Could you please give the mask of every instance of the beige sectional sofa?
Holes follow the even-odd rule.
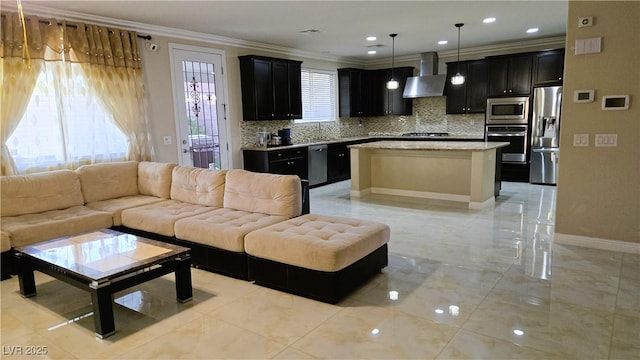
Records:
[[[54,238],[112,226],[112,218],[111,214],[86,207],[78,174],[70,169],[39,174],[2,177],[1,186],[2,201],[0,206],[1,220],[0,224],[2,232],[7,233],[12,247],[23,246]]]
[[[0,186],[1,200],[2,279],[9,277],[13,261],[11,248],[103,228],[108,228],[188,247],[191,251],[191,261],[194,266],[226,275],[254,281],[258,284],[327,302],[334,303],[387,266],[390,230],[387,225],[368,221],[309,214],[308,183],[293,175],[278,175],[237,170],[212,170],[150,162],[118,162],[82,166],[75,171],[65,170],[29,175],[2,177]]]
[[[259,174],[241,170],[213,170],[150,162],[117,162],[82,166],[75,171],[65,170],[28,175],[1,177],[1,214],[3,278],[6,276],[9,248],[102,228],[111,228],[192,247],[192,261],[194,265],[240,278],[247,278],[246,255],[243,244],[244,235],[256,229],[300,215],[309,206],[302,201],[308,201],[308,186],[303,186],[298,176],[286,175]]]

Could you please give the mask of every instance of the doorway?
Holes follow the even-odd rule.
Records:
[[[180,165],[216,169],[228,169],[231,162],[228,142],[230,129],[226,115],[226,79],[223,71],[224,51],[178,44],[169,44],[174,102],[177,141]]]

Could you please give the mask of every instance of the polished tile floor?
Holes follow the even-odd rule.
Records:
[[[38,296],[28,299],[19,297],[17,278],[1,282],[1,328],[2,358],[30,358],[25,353],[45,346],[48,358],[81,359],[213,359],[311,359],[315,358],[350,359],[640,359],[640,256],[599,250],[550,244],[554,228],[555,187],[506,182],[494,208],[477,211],[467,209],[465,204],[374,195],[360,199],[349,199],[349,181],[311,190],[312,212],[380,221],[391,225],[390,266],[338,305],[330,305],[274,291],[247,282],[193,269],[194,300],[187,304],[177,304],[172,276],[160,278],[120,294],[115,307],[117,334],[103,341],[94,338],[89,294],[39,273],[36,279]]]

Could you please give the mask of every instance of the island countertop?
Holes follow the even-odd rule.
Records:
[[[509,142],[477,142],[455,141],[378,141],[368,143],[349,145],[349,148],[360,149],[377,149],[400,150],[444,150],[467,151],[486,151],[508,146]]]

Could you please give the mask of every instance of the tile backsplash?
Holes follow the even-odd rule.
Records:
[[[453,135],[466,135],[483,137],[484,131],[484,114],[445,115],[446,97],[429,97],[413,99],[413,115],[407,116],[392,116],[361,118],[341,118],[337,121],[329,122],[298,124],[291,120],[273,121],[241,121],[242,146],[254,146],[257,141],[257,132],[263,128],[272,133],[280,129],[287,128],[291,129],[293,143],[306,143],[316,139],[327,139],[344,138],[374,135],[394,135],[409,132],[447,132]]]

